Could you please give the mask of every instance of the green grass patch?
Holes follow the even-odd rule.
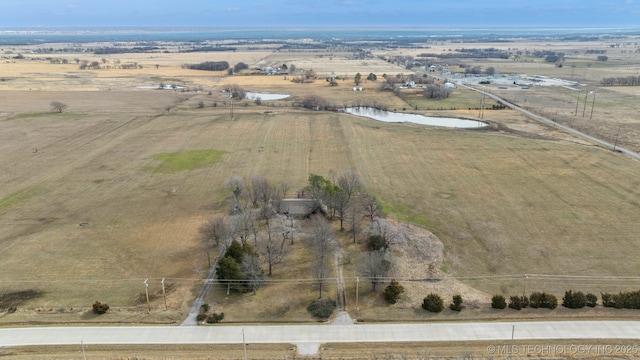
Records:
[[[382,206],[383,212],[387,214],[392,215],[398,220],[402,222],[413,224],[421,227],[430,231],[435,235],[438,236],[437,231],[437,227],[435,223],[430,219],[423,215],[415,212],[410,205],[402,204],[391,204],[384,203]]]
[[[448,98],[440,99],[426,99],[421,92],[415,92],[405,98],[411,105],[413,107],[417,106],[418,110],[465,110],[479,108],[481,104],[481,94],[464,88],[455,88]],[[484,109],[490,109],[494,105],[499,104],[494,100],[489,98],[485,98]]]
[[[31,186],[18,191],[8,195],[0,200],[0,210],[2,210],[28,199],[37,194],[41,189],[39,186]]]
[[[48,116],[61,117],[72,117],[81,116],[84,114],[65,112],[59,113],[61,112],[42,112],[38,113],[29,113],[19,114],[11,117],[6,120],[14,120],[30,118],[36,118]]]
[[[226,152],[218,150],[192,150],[190,151],[172,153],[162,153],[154,155],[153,158],[159,161],[159,165],[151,167],[145,167],[144,170],[159,173],[174,173],[198,168],[218,162]]]

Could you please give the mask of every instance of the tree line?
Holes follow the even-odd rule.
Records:
[[[216,71],[223,71],[228,69],[230,65],[227,61],[207,61],[202,63],[194,64],[182,64],[182,68],[195,70]]]
[[[624,77],[615,77],[603,78],[600,83],[604,86],[640,86],[640,76],[628,76]]]

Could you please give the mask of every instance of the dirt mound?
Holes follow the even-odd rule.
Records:
[[[400,282],[406,290],[401,299],[395,306],[402,308],[419,308],[424,297],[430,293],[434,293],[442,297],[446,305],[450,302],[453,295],[460,294],[466,306],[473,306],[477,304],[490,301],[490,295],[470,287],[445,274],[440,270],[444,257],[444,245],[434,234],[417,226],[404,224],[394,224],[389,221],[390,226],[394,226],[398,234],[398,239],[392,248],[400,260],[395,262],[391,276],[400,279],[412,279]]]

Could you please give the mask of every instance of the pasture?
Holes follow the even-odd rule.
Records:
[[[307,94],[319,94],[338,104],[372,101],[396,108],[407,104],[368,81],[363,92],[353,92],[347,83],[332,88],[322,79],[310,84],[295,84],[281,77],[226,76],[187,72],[180,78],[177,69],[147,68],[130,76],[119,73],[109,77],[97,70],[75,77],[56,73],[62,65],[45,65],[33,80],[39,90],[23,88],[30,81],[20,78],[0,83],[0,218],[2,222],[0,292],[8,293],[32,290],[38,294],[19,303],[23,320],[39,312],[56,319],[104,321],[77,312],[98,300],[117,308],[111,321],[181,322],[207,271],[207,255],[197,230],[207,217],[227,211],[225,180],[236,175],[244,178],[258,173],[274,183],[288,183],[292,192],[304,186],[310,173],[326,175],[354,169],[368,189],[379,197],[392,219],[414,223],[434,233],[445,246],[440,270],[489,297],[494,293],[512,294],[522,290],[522,279],[498,280],[501,275],[556,274],[579,276],[625,276],[639,272],[637,236],[640,231],[640,168],[636,160],[592,146],[508,110],[484,112],[492,126],[483,130],[460,130],[378,122],[341,113],[308,111],[293,107],[288,99],[257,105],[248,99],[235,103],[232,120],[228,100],[219,90],[223,84],[236,83],[248,90],[293,94],[293,101]],[[258,292],[258,299],[271,299],[272,312],[252,313],[249,295],[222,300],[221,288],[212,294],[231,318],[248,322],[255,317],[278,318],[281,305],[278,293],[301,294],[291,301],[291,320],[307,319],[302,306],[316,294],[308,285],[269,286]],[[204,93],[135,89],[136,84],[150,84],[173,75],[189,86],[203,85]],[[297,249],[275,278],[309,278],[303,267],[306,254]],[[561,291],[561,287],[543,281],[531,284],[527,291]],[[143,280],[149,279],[153,313],[147,316]],[[69,104],[64,114],[53,114],[48,107],[53,100]],[[608,281],[592,281],[577,290],[598,292]],[[160,279],[166,278],[168,310],[163,308]],[[458,110],[449,115],[475,118],[478,112]],[[370,308],[382,307],[379,298],[367,293]],[[391,309],[394,318],[416,314]],[[41,74],[57,74],[57,84]],[[576,104],[565,94],[566,109]],[[356,270],[347,268],[347,276],[354,276]],[[193,155],[206,158],[196,164]],[[346,291],[353,294],[353,282]]]

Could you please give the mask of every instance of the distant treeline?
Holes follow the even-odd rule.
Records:
[[[182,65],[182,68],[197,70],[216,71],[223,71],[228,69],[230,65],[227,61],[218,61],[216,62],[208,61],[203,63],[195,64],[186,64]]]
[[[97,55],[108,54],[117,54],[132,53],[136,53],[155,52],[161,50],[160,47],[150,46],[148,47],[138,47],[128,48],[110,47],[96,48],[93,53]]]
[[[614,77],[606,78],[602,79],[601,84],[604,86],[640,86],[640,76],[629,76],[625,77]]]
[[[509,59],[510,53],[506,51],[493,48],[482,49],[474,48],[462,48],[460,49],[456,49],[456,52],[452,53],[443,54],[423,53],[418,55],[418,57],[425,57],[448,58],[486,58]]]
[[[541,58],[544,58],[546,62],[556,62],[563,59],[565,55],[565,53],[552,51],[548,50],[542,50],[540,51],[535,51],[533,52],[533,56]]]
[[[585,54],[606,54],[607,50],[586,50]]]
[[[237,48],[233,47],[228,47],[208,46],[204,46],[202,47],[196,47],[189,49],[185,49],[181,51],[186,52],[212,52],[231,51],[236,51]]]

